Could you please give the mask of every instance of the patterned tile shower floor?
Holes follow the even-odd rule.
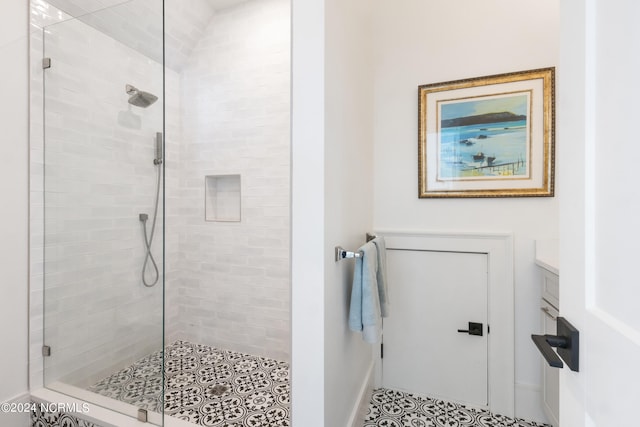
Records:
[[[164,410],[165,414],[205,426],[236,427],[270,427],[289,426],[290,387],[288,363],[266,358],[180,341],[166,347],[165,354],[165,377],[166,384]],[[136,362],[132,365],[102,380],[90,387],[90,391],[152,411],[161,412],[162,404],[162,380],[160,368],[163,354],[159,351]]]
[[[373,392],[364,427],[551,427],[549,425],[506,417],[501,415],[493,414],[488,411],[470,408],[462,405],[441,400],[422,397],[413,394],[387,389],[378,389]]]

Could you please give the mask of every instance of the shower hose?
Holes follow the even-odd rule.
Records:
[[[158,211],[159,199],[159,194],[161,179],[162,168],[160,162],[157,165],[157,181],[155,197],[154,210],[150,234],[147,233],[147,222],[148,216],[145,214],[140,214],[140,219],[143,229],[146,252],[141,275],[144,286],[149,287],[156,285],[159,279],[159,270],[151,250],[155,230]],[[145,273],[150,260],[153,270],[152,281],[147,281]]]

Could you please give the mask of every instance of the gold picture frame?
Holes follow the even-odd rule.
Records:
[[[510,197],[550,197],[554,196],[555,94],[555,67],[546,68],[419,86],[419,141],[418,146],[419,198]]]

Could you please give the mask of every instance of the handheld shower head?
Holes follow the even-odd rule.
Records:
[[[138,90],[137,88],[131,85],[127,84],[126,87],[126,92],[130,97],[128,102],[132,105],[144,108],[148,107],[157,101],[158,97],[150,93]]]
[[[155,149],[155,157],[153,161],[154,165],[158,165],[162,164],[163,160],[163,134],[162,132],[158,132],[156,133],[155,144],[156,142]]]

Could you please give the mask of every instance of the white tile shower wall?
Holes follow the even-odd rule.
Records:
[[[180,215],[185,225],[180,235],[181,283],[179,305],[179,321],[185,339],[203,344],[285,360],[290,357],[289,266],[289,119],[290,8],[288,0],[263,0],[249,2],[215,13],[203,37],[195,47],[182,73],[183,142],[181,148]],[[242,221],[238,223],[205,222],[205,175],[240,174],[242,185]]]
[[[41,29],[49,25],[64,21],[72,18],[71,16],[45,0],[30,0],[30,23],[33,30]],[[40,44],[43,39],[39,39]]]
[[[33,389],[43,386],[43,359],[42,355],[44,315],[43,295],[44,229],[43,180],[44,176],[43,123],[43,77],[42,60],[44,56],[43,47],[43,27],[58,22],[69,19],[68,15],[51,6],[43,0],[31,0],[30,50],[30,201],[30,287],[29,328],[30,352],[29,357],[30,365],[29,372],[30,384]]]
[[[166,131],[165,140],[165,205],[166,209],[165,244],[165,342],[170,343],[182,338],[178,331],[182,330],[178,316],[179,310],[178,302],[180,291],[181,278],[179,245],[180,241],[180,232],[184,222],[181,218],[181,210],[178,198],[180,181],[180,167],[181,117],[180,74],[170,70],[165,70],[166,87],[165,98],[165,127]]]
[[[29,54],[30,88],[30,185],[29,191],[30,203],[30,250],[29,254],[30,272],[29,332],[29,359],[30,363],[29,374],[30,383],[36,388],[42,385],[43,367],[41,352],[33,351],[37,348],[41,349],[43,342],[43,310],[42,273],[36,271],[43,261],[43,198],[42,194],[43,148],[42,122],[41,118],[43,105],[42,96],[42,68],[36,66],[36,60],[43,57],[42,48],[42,30],[32,24],[30,28],[30,50]]]
[[[206,0],[164,0],[165,12],[165,61],[168,67],[176,71],[181,71],[191,54],[193,48],[201,39],[207,27],[214,12],[211,4]]]
[[[46,308],[46,344],[53,346],[52,356],[46,359],[46,383],[60,379],[81,387],[124,366],[139,357],[162,346],[162,287],[146,288],[140,283],[140,272],[145,253],[138,213],[152,213],[155,184],[155,168],[152,164],[155,132],[162,130],[161,102],[144,110],[128,105],[123,85],[130,83],[157,94],[162,94],[162,69],[160,65],[78,21],[74,20],[47,27],[45,53],[54,60],[52,68],[46,71],[46,144],[43,149],[42,105],[43,101],[42,71],[40,67],[42,31],[32,26],[32,58],[31,213],[32,318],[31,376],[34,387],[42,383],[42,311]],[[167,93],[173,100],[178,101],[178,75],[167,73]],[[154,240],[153,249],[161,268],[162,256],[161,235],[159,231]],[[167,134],[179,133],[179,121],[167,123]],[[176,142],[167,141],[167,153],[177,153]],[[43,160],[46,156],[47,181],[43,186]],[[167,160],[167,168],[175,168],[178,159]],[[167,273],[175,271],[175,264],[167,263]],[[177,243],[177,233],[168,237],[168,248],[172,238]],[[140,129],[135,129],[136,115],[141,121]],[[46,201],[46,224],[43,208],[43,196]],[[167,186],[178,183],[168,179]],[[160,207],[159,226],[162,220],[162,211]]]

